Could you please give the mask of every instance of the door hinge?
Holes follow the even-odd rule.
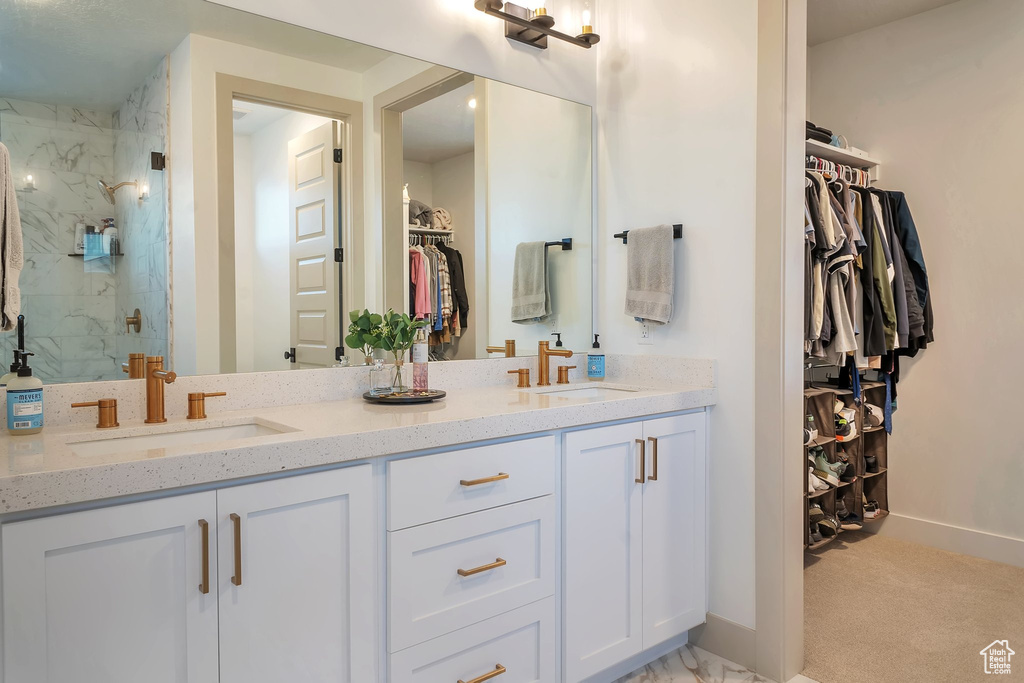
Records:
[[[343,159],[343,150],[340,148],[336,148],[333,150],[334,156],[334,163],[342,163]]]
[[[344,354],[343,351],[343,347],[339,346],[335,348],[335,360],[340,362],[343,358]]]
[[[343,248],[336,248],[334,251],[334,258],[335,262],[339,263],[343,263]]]

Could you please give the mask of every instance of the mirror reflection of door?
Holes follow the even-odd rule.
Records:
[[[335,250],[341,246],[342,163],[335,161],[335,150],[340,148],[343,122],[283,107],[235,100],[234,105],[236,320],[237,371],[259,371],[325,367],[335,364],[336,349],[341,343],[340,312],[342,264],[335,261]]]

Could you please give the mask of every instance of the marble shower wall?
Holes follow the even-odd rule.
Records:
[[[20,279],[23,309],[26,318],[27,350],[35,354],[30,363],[44,382],[67,382],[117,378],[120,373],[115,361],[115,276],[108,273],[87,273],[83,257],[72,257],[75,223],[103,226],[101,219],[114,216],[114,207],[104,200],[96,184],[99,178],[111,183],[114,172],[114,138],[112,113],[8,99],[0,91],[0,140],[9,148],[23,226],[26,264]],[[16,342],[16,332],[0,334],[0,364],[9,365]],[[36,183],[35,192],[24,189],[24,178],[31,173]]]
[[[117,327],[115,347],[118,357],[124,359],[133,351],[170,358],[169,339],[168,252],[166,172],[151,170],[151,152],[165,152],[167,135],[168,78],[166,57],[129,96],[113,116],[114,134],[113,168],[118,180],[133,180],[150,186],[150,198],[144,202],[135,201],[135,196],[123,189],[124,195],[119,195],[116,210],[117,225],[124,255],[119,260],[116,276],[115,310],[117,320],[122,321],[137,308],[142,312],[142,333],[128,332],[124,323]]]

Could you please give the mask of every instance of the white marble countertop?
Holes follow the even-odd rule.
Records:
[[[666,389],[645,389],[596,397],[571,397],[540,393],[563,387],[521,390],[494,386],[450,391],[444,401],[414,406],[373,405],[358,398],[298,405],[219,412],[209,405],[212,416],[200,424],[177,417],[161,425],[145,425],[138,421],[111,430],[85,429],[81,425],[47,428],[39,435],[0,438],[0,500],[0,513],[12,513],[255,476],[447,446],[458,446],[475,442],[704,407],[715,404],[718,395],[713,387],[684,385]],[[88,454],[76,453],[76,446],[85,441],[191,430],[254,423],[290,430],[282,433],[188,445]],[[616,387],[594,383],[573,385],[565,389]]]

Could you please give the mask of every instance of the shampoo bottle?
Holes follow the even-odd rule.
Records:
[[[424,392],[428,391],[428,354],[429,350],[426,330],[421,327],[415,331],[414,343],[412,349],[413,371],[413,392]]]
[[[17,376],[9,381],[7,388],[8,431],[13,435],[26,435],[40,433],[43,428],[43,383],[40,379],[33,377],[32,370],[28,365],[28,356],[34,355],[24,351],[21,355],[22,361],[22,366],[17,372]]]
[[[600,350],[600,345],[598,341],[599,335],[595,334],[591,352],[588,356],[587,363],[587,371],[588,379],[592,381],[603,381],[605,378],[605,356]]]

